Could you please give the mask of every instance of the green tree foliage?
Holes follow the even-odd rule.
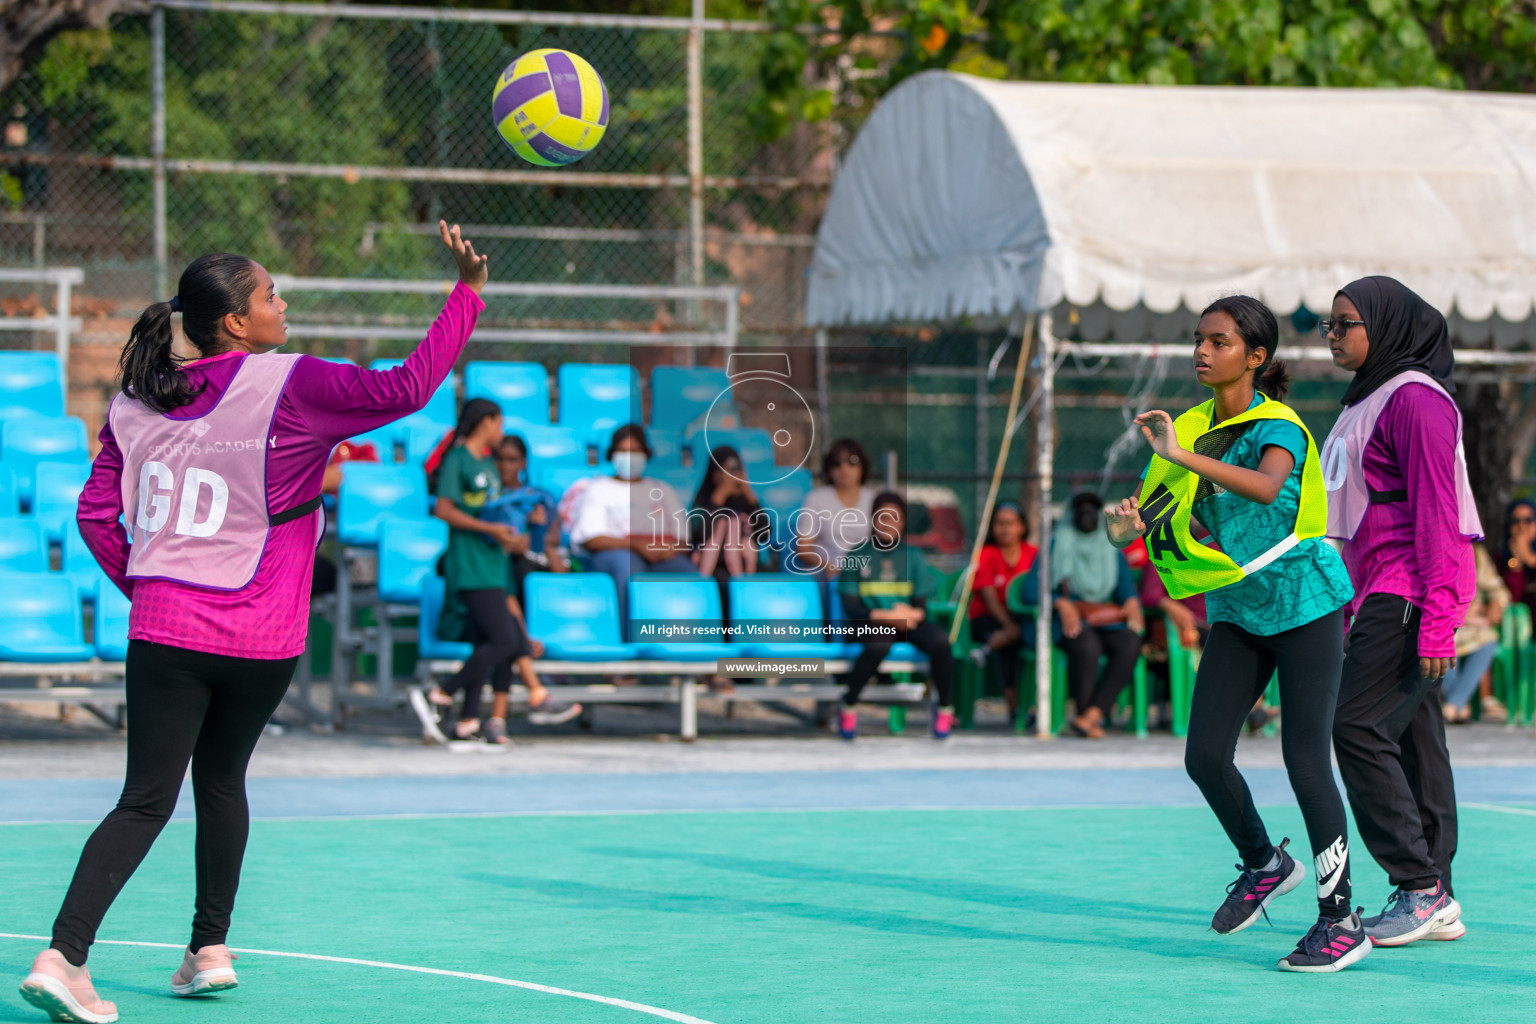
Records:
[[[957,0],[768,0],[765,14],[781,28],[759,69],[763,90],[755,126],[764,137],[777,137],[797,122],[841,114],[855,118],[890,87],[919,71],[944,68],[1018,80],[1170,84],[1366,87],[1417,86],[1536,91],[1536,3],[1531,0],[1199,0],[982,0],[974,5]],[[834,111],[817,79],[840,77],[840,110]],[[808,33],[806,25],[829,26],[826,35]]]

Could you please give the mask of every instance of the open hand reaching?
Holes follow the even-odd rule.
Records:
[[[470,241],[461,238],[460,229],[457,223],[451,227],[444,221],[439,220],[440,236],[444,245],[450,249],[457,267],[460,281],[478,294],[488,279],[488,257],[476,254]]]
[[[1138,498],[1134,496],[1123,499],[1118,505],[1107,506],[1104,511],[1107,533],[1112,543],[1121,548],[1126,547],[1145,533],[1145,525],[1140,515]]]
[[[1151,410],[1136,417],[1134,422],[1141,427],[1143,435],[1157,455],[1168,461],[1179,464],[1179,457],[1184,451],[1178,442],[1172,417],[1164,410]]]

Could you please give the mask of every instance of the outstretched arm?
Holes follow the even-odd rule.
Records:
[[[1141,426],[1144,436],[1159,456],[1241,497],[1259,504],[1270,505],[1276,500],[1286,480],[1296,465],[1292,453],[1277,445],[1265,446],[1258,469],[1250,470],[1182,449],[1175,433],[1172,417],[1166,411],[1154,410],[1138,416],[1134,422]]]
[[[487,257],[475,254],[472,244],[460,237],[458,228],[440,221],[441,237],[458,270],[459,280],[424,340],[398,368],[376,371],[348,364],[334,364],[312,358],[301,359],[294,370],[285,393],[305,419],[313,433],[334,444],[376,428],[423,408],[450,372],[475,327],[484,305],[478,294],[487,280]]]

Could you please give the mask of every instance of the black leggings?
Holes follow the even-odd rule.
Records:
[[[1320,913],[1339,920],[1351,912],[1346,813],[1333,776],[1330,742],[1343,662],[1343,609],[1271,636],[1255,635],[1229,622],[1215,622],[1205,645],[1196,679],[1188,731],[1185,764],[1190,778],[1197,784],[1248,868],[1260,868],[1273,854],[1273,847],[1244,779],[1233,763],[1236,745],[1248,715],[1278,668],[1283,724],[1281,732],[1283,761],[1306,825],[1314,863]]]
[[[928,657],[930,665],[930,678],[936,699],[941,707],[951,707],[953,703],[954,664],[947,631],[932,621],[924,620],[907,633],[907,641]],[[877,674],[879,664],[885,659],[893,644],[864,641],[862,651],[843,680],[846,688],[843,698],[844,706],[851,707],[858,702],[863,689]]]
[[[1069,692],[1075,701],[1078,714],[1082,715],[1090,707],[1097,707],[1107,720],[1117,697],[1133,680],[1141,648],[1141,636],[1135,631],[1125,627],[1095,628],[1084,623],[1078,636],[1073,638],[1063,636],[1056,642],[1066,652]],[[1101,654],[1105,659],[1103,672],[1098,671]]]
[[[531,656],[532,648],[524,631],[507,607],[507,591],[500,589],[461,590],[458,595],[465,606],[469,620],[465,640],[475,646],[459,671],[441,688],[450,695],[462,687],[465,692],[459,720],[479,718],[482,690],[488,675],[494,693],[507,693],[510,689],[513,663],[523,657]]]
[[[287,689],[299,659],[264,660],[222,656],[134,639],[129,642],[126,659],[126,693],[128,716],[126,781],[119,802],[88,839],[53,929],[51,946],[77,966],[83,963],[107,910],[149,850],[174,809],[189,761],[196,809],[196,895],[190,949],[226,942],[250,825],[244,778],[253,749]]]
[[[989,659],[992,665],[1002,691],[1017,693],[1025,637],[1032,639],[1032,634],[1025,627],[1025,623],[1020,623],[1021,636],[1010,643],[991,651]],[[971,637],[973,642],[983,644],[995,633],[1004,627],[999,620],[989,615],[984,615],[971,620]]]

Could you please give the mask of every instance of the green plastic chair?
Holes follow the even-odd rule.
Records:
[[[1066,654],[1053,644],[1051,650],[1051,720],[1058,734],[1066,728],[1065,709],[1067,696]],[[1138,657],[1129,691],[1132,711],[1130,726],[1138,738],[1147,738],[1148,683],[1145,659]],[[1033,583],[1035,579],[1031,573],[1014,578],[1009,585],[1006,597],[1009,610],[1031,618],[1035,617],[1038,609],[1033,599],[1037,596],[1033,587],[1025,587],[1026,582]],[[1035,673],[1036,657],[1033,643],[1026,638],[1022,660],[1023,678],[1032,680]],[[1021,708],[1034,706],[1035,686],[1020,686]],[[1024,716],[1020,716],[1015,725],[1016,733],[1026,732]],[[1126,693],[1122,692],[1119,699],[1121,705],[1125,705]],[[1026,704],[1026,689],[1029,699]]]
[[[1529,608],[1522,603],[1516,602],[1507,609],[1501,623],[1500,651],[1495,661],[1495,689],[1509,710],[1510,724],[1530,726],[1536,710],[1536,644],[1533,640],[1532,620]]]

